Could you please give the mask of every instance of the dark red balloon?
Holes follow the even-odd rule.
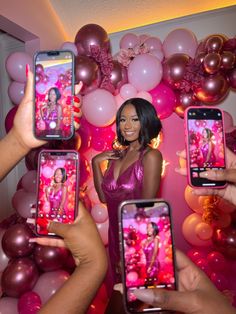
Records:
[[[12,127],[13,125],[14,118],[18,108],[18,105],[15,105],[14,107],[10,109],[10,110],[7,114],[5,120],[5,127],[6,133],[8,133]]]
[[[116,88],[118,84],[122,79],[122,65],[116,60],[114,60],[112,61],[113,65],[113,69],[112,69],[110,78],[111,82],[114,87],[115,88]]]
[[[3,292],[10,297],[18,297],[25,293],[33,288],[38,278],[38,270],[34,262],[30,258],[24,257],[25,258],[20,258],[12,260],[5,269],[2,275],[1,283]]]
[[[201,101],[208,104],[215,104],[221,101],[226,95],[228,91],[229,87],[228,83],[227,82],[223,75],[219,74],[215,74],[210,76],[203,79],[200,86],[194,87],[194,95]]]
[[[206,53],[205,52],[201,52],[197,54],[194,59],[195,64],[198,65],[202,64],[204,61],[204,57],[205,59]]]
[[[179,54],[174,54],[171,56],[164,62],[163,67],[163,80],[173,87],[178,88],[179,84],[184,77],[184,76],[186,72],[186,67],[191,59],[187,54],[183,54],[177,53]]]
[[[98,77],[98,73],[99,69],[97,63],[93,60],[90,58],[86,56],[77,56],[75,59],[75,82],[78,83],[81,81],[87,86],[91,85]]]
[[[211,35],[206,39],[205,43],[205,47],[208,53],[209,52],[221,52],[223,47],[224,42],[226,41],[222,35],[217,35],[217,34],[215,35]]]
[[[236,89],[236,68],[233,69],[227,73],[227,78],[231,88]]]
[[[229,51],[223,51],[221,55],[221,68],[225,70],[229,70],[233,68],[235,63],[236,57],[235,59],[235,54],[233,52]]]
[[[46,272],[47,271],[52,271],[60,269],[63,265],[68,255],[68,251],[64,248],[56,247],[44,246],[38,245],[35,247],[34,254],[34,258],[35,262],[39,269]]]
[[[219,71],[221,64],[221,56],[220,54],[215,52],[210,52],[212,53],[208,53],[204,58],[204,60],[203,62],[205,71],[209,74],[213,74]]]
[[[2,239],[2,247],[6,255],[13,258],[16,257],[22,257],[27,256],[31,254],[34,248],[35,244],[33,243],[29,243],[29,239],[33,237],[34,237],[34,235],[31,229],[25,224],[16,224],[7,229]]]
[[[81,54],[87,55],[91,55],[91,46],[98,46],[99,48],[103,48],[107,50],[108,51],[110,47],[109,38],[107,32],[100,26],[96,24],[87,24],[82,27],[77,33],[75,39],[75,44],[77,47],[78,53]]]
[[[223,228],[219,228],[214,230],[212,238],[212,241],[216,249],[221,252],[224,256],[226,256],[232,259],[236,259],[236,228],[229,226],[231,227]]]
[[[177,105],[175,109],[174,110],[177,115],[182,118],[184,118],[184,113],[187,107],[188,108],[190,106],[196,106],[200,105],[200,101],[194,96],[193,92],[183,92],[185,91],[178,92],[178,91],[174,94],[176,94],[176,103]]]
[[[34,305],[36,306],[36,305],[40,307],[42,303],[40,297],[36,292],[32,291],[28,291],[22,295],[21,296],[18,301],[18,311],[23,313],[23,311],[29,308]]]

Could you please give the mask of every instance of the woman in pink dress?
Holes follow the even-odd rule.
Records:
[[[215,166],[214,165],[216,159],[215,152],[214,154],[215,145],[212,140],[213,135],[212,131],[208,128],[204,128],[202,132],[202,138],[200,144],[200,148],[202,155],[202,159],[203,167]]]
[[[143,199],[155,198],[159,189],[161,177],[162,165],[162,156],[159,150],[150,147],[151,140],[159,135],[161,128],[161,123],[152,104],[145,100],[140,98],[134,98],[128,100],[122,104],[117,113],[116,117],[117,139],[123,148],[118,153],[115,151],[106,151],[95,156],[92,161],[95,187],[101,202],[107,204],[109,219],[109,241],[108,245],[110,261],[112,273],[112,285],[116,284],[121,282],[120,253],[119,248],[118,213],[118,206],[122,201],[130,199]],[[112,295],[110,305],[106,313],[122,313],[122,309],[118,305],[114,305],[112,301]],[[104,174],[101,172],[100,164],[105,160],[109,160],[108,168]],[[122,298],[118,296],[118,304]],[[113,295],[118,291],[113,291]]]

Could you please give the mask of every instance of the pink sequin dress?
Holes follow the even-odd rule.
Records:
[[[63,190],[61,187],[59,190],[55,192],[52,188],[52,191],[51,189],[48,196],[48,200],[50,204],[50,213],[53,214],[57,214],[59,209],[61,205],[62,200]]]
[[[155,240],[152,241],[148,243],[146,243],[143,249],[146,259],[146,269],[148,270],[149,266],[150,267],[154,251],[155,247]],[[152,265],[151,270],[147,273],[147,277],[148,279],[152,279],[154,282],[157,281],[158,271],[159,269],[158,254],[153,264]]]
[[[214,147],[212,143],[212,148],[210,156],[208,160],[209,161],[206,161],[209,150],[209,143],[205,143],[201,146],[201,150],[203,158],[203,164],[207,162],[207,163],[209,166],[213,166],[216,160],[216,158],[214,152]]]
[[[116,181],[114,178],[114,161],[111,161],[111,165],[104,175],[102,184],[102,188],[106,198],[106,202],[108,210],[109,220],[109,230],[108,234],[109,240],[108,246],[113,278],[113,283],[121,282],[121,275],[119,269],[120,258],[119,245],[119,239],[118,216],[118,207],[121,202],[125,200],[138,199],[142,197],[142,191],[143,177],[144,171],[142,162],[143,158],[143,150],[140,154],[140,158],[132,164],[122,173],[120,175]]]
[[[54,109],[48,113],[47,114],[47,110],[44,111],[44,114],[43,119],[45,123],[45,129],[48,130],[56,129],[58,121],[58,109],[56,106],[55,109]]]

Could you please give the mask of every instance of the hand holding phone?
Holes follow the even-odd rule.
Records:
[[[201,178],[200,173],[207,170],[219,170],[225,169],[225,142],[223,124],[223,114],[221,110],[217,108],[207,107],[188,107],[185,113],[186,150],[188,178],[189,184],[193,187],[201,187],[222,188],[226,185],[225,181],[213,181],[206,178]]]
[[[122,270],[124,290],[124,298],[126,310],[130,313],[137,313],[161,311],[161,308],[151,306],[137,299],[133,292],[137,289],[154,289],[152,288],[176,289],[175,264],[175,260],[172,231],[170,207],[168,203],[162,200],[153,199],[149,200],[131,200],[120,203],[119,212],[120,240],[122,261]]]
[[[72,97],[74,94],[74,54],[70,51],[40,51],[35,54],[34,61],[34,78],[35,76],[34,87],[35,108],[34,115],[34,133],[36,138],[45,140],[66,139],[71,138],[74,132],[73,121],[73,106]]]
[[[36,233],[39,235],[55,235],[47,232],[47,225],[50,220],[66,223],[70,223],[74,221],[77,213],[78,191],[78,169],[79,157],[77,151],[49,151],[45,150],[40,152],[39,158],[38,175],[38,194],[36,212]]]

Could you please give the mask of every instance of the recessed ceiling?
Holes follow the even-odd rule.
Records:
[[[202,1],[190,0],[123,0],[55,0],[49,0],[62,25],[67,36],[67,41],[73,41],[78,30],[83,26],[90,23],[94,23],[103,27],[109,34],[116,32],[130,29],[159,22],[207,11],[222,8],[236,4],[236,0],[213,0],[206,0]]]

